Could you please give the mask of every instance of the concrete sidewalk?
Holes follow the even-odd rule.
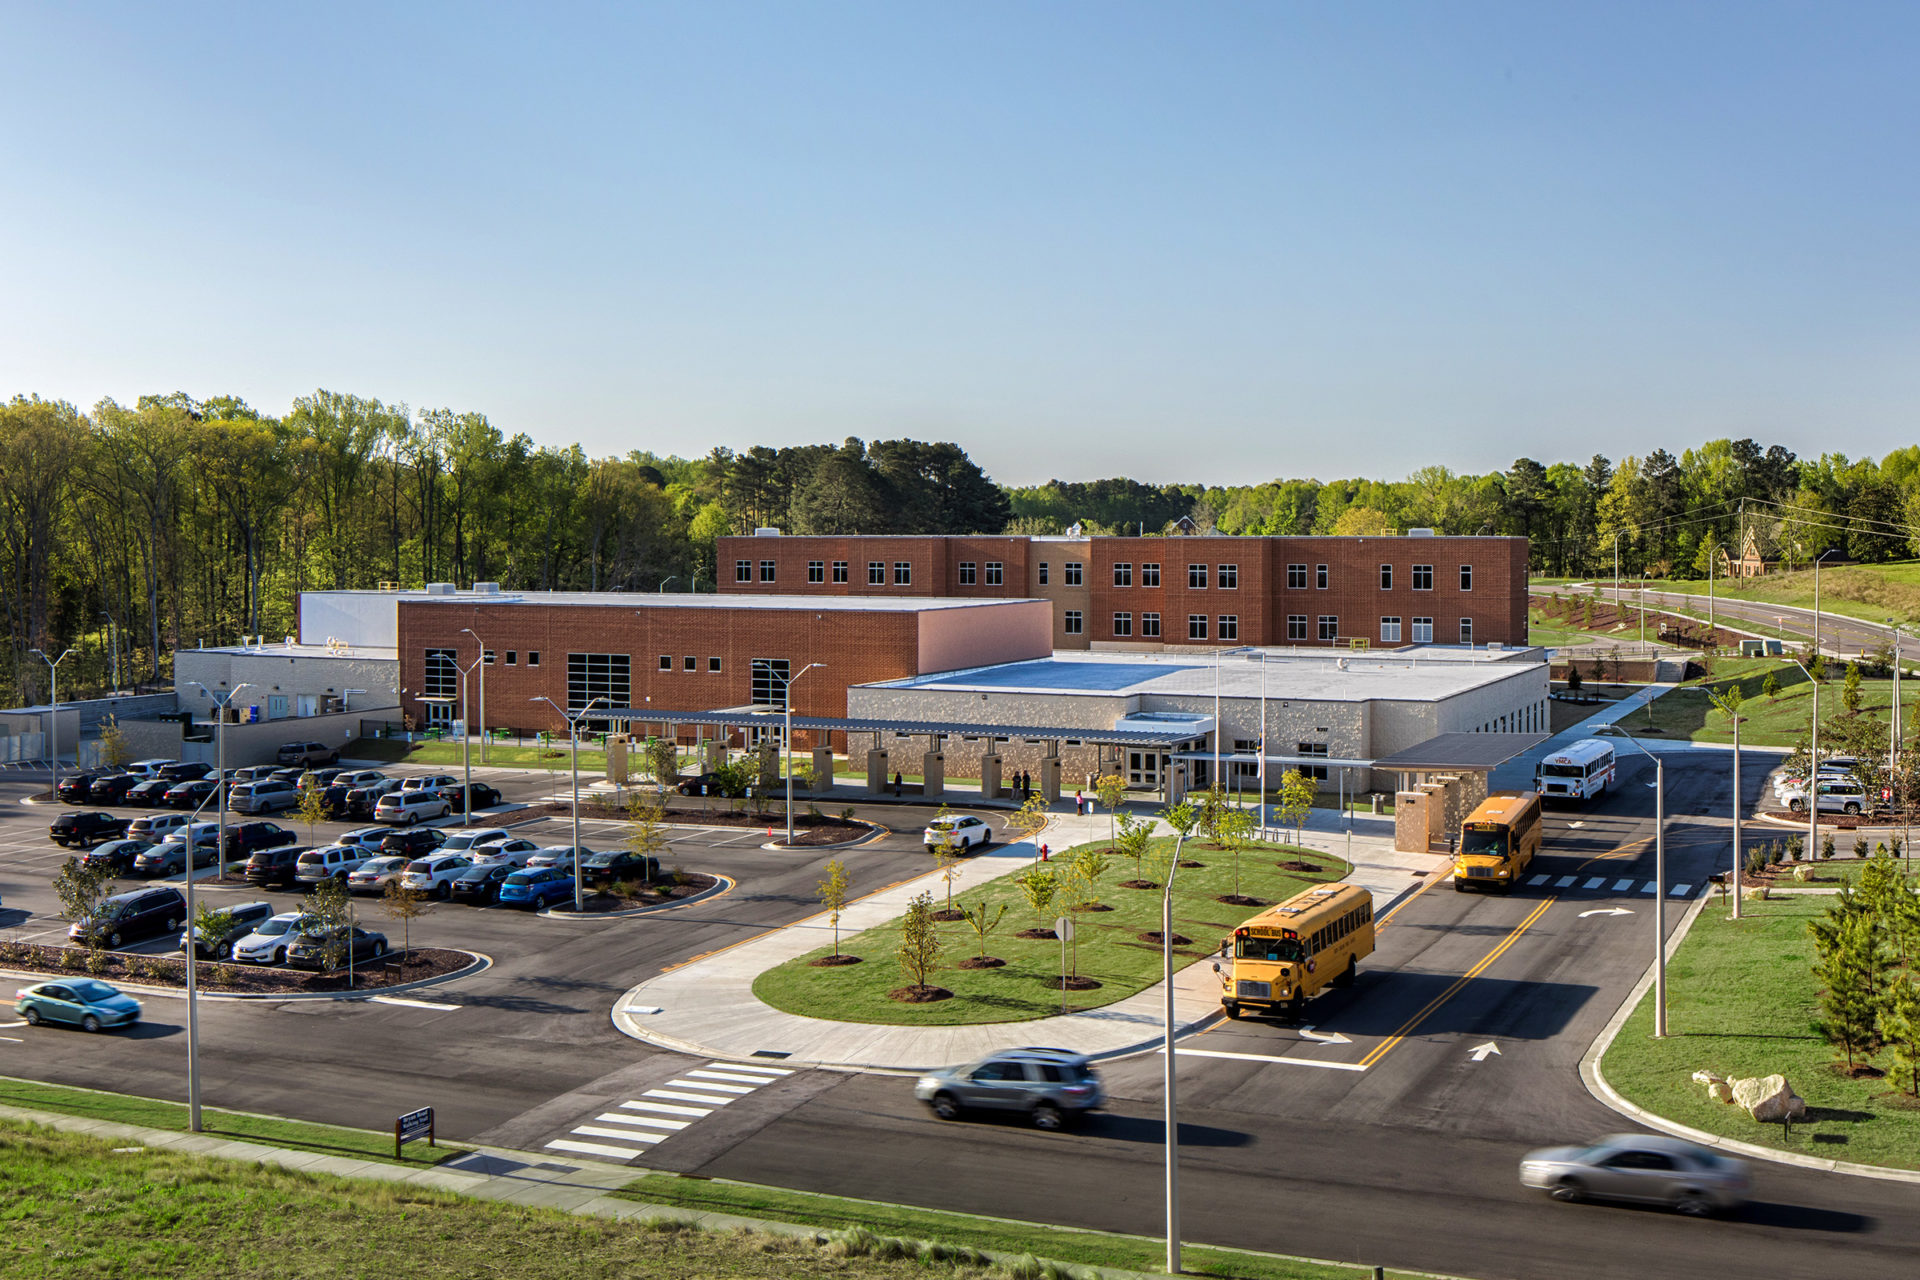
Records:
[[[833,935],[824,915],[815,915],[640,983],[615,1003],[613,1024],[626,1035],[673,1050],[711,1058],[750,1060],[756,1055],[779,1054],[782,1062],[857,1069],[914,1072],[967,1061],[997,1050],[1033,1044],[1058,1045],[1097,1057],[1112,1057],[1151,1048],[1164,1034],[1164,983],[1100,1008],[1026,1021],[959,1026],[913,1027],[841,1022],[791,1015],[756,999],[751,985],[763,972],[830,943]],[[1349,860],[1356,866],[1351,881],[1369,887],[1381,912],[1446,862],[1443,857],[1393,851],[1390,818],[1356,819],[1350,836],[1337,812],[1315,810],[1302,843]],[[923,889],[944,899],[947,885],[931,872],[872,893],[842,912],[841,937],[896,920]],[[1176,1030],[1190,1030],[1219,1016],[1220,979],[1205,961],[1189,965],[1174,977]],[[1023,868],[1039,858],[1034,842],[993,846],[965,863],[953,888],[957,899],[970,887]],[[1057,816],[1039,839],[1056,851],[1108,835],[1107,817]]]

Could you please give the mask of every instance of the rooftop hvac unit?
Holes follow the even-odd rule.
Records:
[[[456,585],[450,582],[426,583],[425,594],[432,596],[450,596],[456,594]]]
[[[1428,527],[1422,528],[1411,528],[1406,531],[1409,537],[1435,537],[1435,529]]]
[[[781,530],[777,527],[757,527],[754,531],[754,537],[777,537],[781,536]]]
[[[477,594],[500,594],[500,583],[496,581],[475,581],[472,587],[473,592]]]

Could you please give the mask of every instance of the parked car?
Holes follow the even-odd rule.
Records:
[[[681,780],[676,787],[677,793],[683,796],[707,796],[736,795],[743,794],[738,787],[732,787],[726,775],[716,772],[706,772]]]
[[[229,798],[228,807],[235,812],[251,814],[263,814],[294,808],[299,802],[297,790],[291,782],[269,779],[235,786]]]
[[[89,1032],[132,1025],[140,1017],[141,1007],[138,1001],[105,982],[89,978],[55,980],[34,984],[16,991],[15,1013],[30,1025],[56,1024],[77,1026]]]
[[[347,816],[347,800],[352,788],[337,782],[319,789],[316,794],[323,814],[330,819],[339,819]]]
[[[522,868],[507,875],[501,885],[498,896],[501,905],[511,905],[534,909],[541,909],[574,895],[574,881],[572,876],[556,868]]]
[[[374,811],[374,819],[379,822],[410,826],[420,822],[449,816],[452,810],[449,801],[436,790],[419,790],[409,791],[404,789],[396,792],[390,792],[380,798]]]
[[[476,846],[469,851],[470,858],[477,865],[484,863],[504,863],[514,867],[524,867],[531,856],[539,851],[540,847],[533,841],[520,837],[509,837]]]
[[[162,803],[167,807],[192,811],[199,808],[203,802],[217,804],[216,796],[220,786],[218,780],[208,778],[186,780],[173,785],[163,794]]]
[[[453,881],[473,864],[467,857],[456,854],[440,853],[409,862],[402,877],[402,884],[408,889],[436,894],[443,898],[450,897]]]
[[[331,880],[344,880],[367,860],[368,854],[363,848],[338,845],[331,845],[305,851],[299,854],[296,861],[295,880],[299,885],[312,886]]]
[[[135,858],[153,845],[149,841],[124,838],[110,841],[87,850],[80,858],[82,865],[92,869],[103,868],[114,874],[120,875],[131,874]]]
[[[500,888],[507,876],[516,872],[517,868],[508,861],[472,864],[454,880],[450,893],[451,900],[476,905],[483,905],[498,901]]]
[[[185,839],[175,840],[170,838],[148,848],[134,858],[133,873],[150,878],[185,873],[188,857],[188,843]],[[192,851],[193,865],[198,868],[214,865],[218,859],[214,843],[195,841]]]
[[[377,851],[382,854],[407,857],[411,859],[437,852],[444,843],[444,834],[439,828],[416,828],[403,830],[388,829],[387,835],[377,844]]]
[[[327,933],[304,933],[287,949],[286,962],[292,968],[321,970],[327,967],[326,953],[329,934],[343,941],[341,964],[362,963],[385,956],[388,946],[386,937],[382,934],[365,930],[357,926],[340,926]]]
[[[342,769],[331,780],[330,785],[343,785],[354,788],[371,785],[386,779],[386,775],[379,770],[369,769]]]
[[[49,826],[50,838],[57,845],[85,848],[102,841],[127,836],[130,821],[103,811],[82,811],[59,815]]]
[[[659,864],[657,858],[627,850],[599,851],[581,861],[581,875],[583,883],[590,886],[628,881],[640,881],[649,882],[659,877]]]
[[[309,790],[326,788],[348,770],[335,766],[304,771],[296,782],[296,789],[303,793]]]
[[[293,845],[297,838],[293,831],[269,821],[253,821],[229,826],[227,833],[227,857],[235,860],[248,857],[257,851]]]
[[[229,776],[234,784],[258,781],[272,777],[277,771],[277,767],[270,765],[253,765],[240,767],[229,771]]]
[[[249,935],[275,914],[273,905],[265,900],[242,903],[221,909],[232,918],[234,927],[222,940],[212,946],[207,944],[199,924],[192,925],[181,934],[179,949],[184,952],[191,941],[198,955],[221,959],[231,958],[237,941]]]
[[[192,819],[188,815],[180,813],[164,813],[145,816],[134,819],[122,834],[135,838],[140,838],[158,842],[172,831],[191,825]]]
[[[1872,807],[1866,792],[1858,782],[1849,780],[1817,780],[1815,789],[1817,809],[1821,812],[1838,812],[1851,815],[1861,813]],[[1808,795],[1804,788],[1786,791],[1781,797],[1789,810],[1798,813],[1806,813],[1808,806]]]
[[[323,743],[310,741],[283,744],[276,752],[276,759],[279,764],[308,766],[337,763],[339,756],[338,751]]]
[[[401,879],[411,860],[403,856],[381,856],[368,859],[347,876],[347,891],[355,894],[384,892],[388,884]]]
[[[1104,1105],[1104,1094],[1098,1076],[1087,1057],[1061,1048],[1022,1048],[998,1052],[972,1063],[923,1075],[916,1083],[914,1095],[942,1119],[956,1119],[969,1109],[1026,1113],[1033,1126],[1048,1130],[1060,1129],[1069,1119]]]
[[[469,804],[468,789],[465,785],[438,788],[438,793],[448,800],[453,812],[459,813],[476,812],[496,807],[502,803],[502,794],[494,787],[485,783],[476,782],[471,785],[471,804]]]
[[[355,787],[348,792],[345,813],[350,820],[372,820],[379,799],[390,792],[399,790],[400,779],[383,777],[378,781]]]
[[[71,804],[100,803],[105,801],[95,801],[91,790],[95,785],[110,778],[122,776],[124,771],[115,769],[97,769],[70,774],[62,778],[55,792],[61,801]],[[128,786],[139,779],[129,776]]]
[[[158,934],[167,934],[179,929],[186,916],[185,900],[178,890],[166,887],[130,891],[105,898],[92,915],[73,922],[68,929],[69,939],[85,942],[90,932],[95,932],[108,947],[117,948],[127,942]]]
[[[446,838],[441,850],[450,853],[472,853],[478,851],[478,846],[493,844],[511,838],[511,832],[504,828],[496,827],[464,827],[444,830]]]
[[[400,789],[407,792],[427,790],[438,790],[442,788],[458,785],[459,780],[454,774],[417,774],[402,779]]]
[[[128,772],[140,778],[151,778],[157,775],[160,769],[181,762],[172,758],[153,758],[134,762],[126,766]]]
[[[166,794],[175,784],[172,780],[155,776],[143,779],[130,786],[121,797],[121,804],[132,807],[160,807],[163,803]]]
[[[575,864],[575,848],[571,846],[543,846],[529,855],[525,865],[530,869],[561,867],[570,871]],[[578,850],[579,861],[583,864],[594,856],[595,850],[582,846]]]
[[[351,846],[362,846],[370,851],[376,850],[387,837],[395,834],[392,828],[384,826],[369,826],[348,831],[335,838],[333,843]]]
[[[175,783],[206,777],[215,773],[212,764],[195,761],[178,761],[166,765],[156,770],[153,777]]]
[[[1745,1200],[1751,1184],[1746,1164],[1677,1138],[1650,1134],[1624,1134],[1605,1137],[1590,1145],[1549,1148],[1529,1152],[1520,1163],[1520,1181],[1527,1187],[1549,1191],[1557,1200],[1576,1201],[1592,1198],[1664,1205],[1692,1217],[1736,1210]]]
[[[144,780],[140,775],[123,771],[98,778],[89,786],[88,801],[95,804],[121,804],[128,790]]]
[[[263,780],[277,782],[283,782],[297,789],[300,780],[308,771],[307,766],[301,765],[282,767],[277,767]]]
[[[935,847],[950,839],[954,847],[962,851],[975,847],[984,848],[991,843],[992,833],[988,823],[975,815],[955,815],[934,820],[923,831],[923,844],[927,847]]]
[[[233,959],[243,962],[262,964],[285,964],[287,949],[315,923],[312,917],[303,912],[291,911],[276,914],[259,924],[255,931],[237,941],[233,949]]]
[[[261,850],[250,855],[245,865],[244,875],[249,883],[263,886],[276,884],[289,887],[295,884],[299,857],[304,851],[288,846]]]

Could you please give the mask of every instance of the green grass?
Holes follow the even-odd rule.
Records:
[[[1161,1271],[1165,1260],[1164,1241],[1150,1237],[1065,1229],[1049,1225],[916,1208],[739,1183],[662,1175],[650,1175],[613,1194],[619,1197],[701,1211],[712,1211],[834,1229],[863,1228],[878,1234],[963,1244],[996,1252],[1029,1253],[1061,1262],[1151,1272]],[[1338,1266],[1254,1252],[1187,1244],[1182,1247],[1182,1268],[1191,1274],[1252,1280],[1328,1280],[1372,1274],[1369,1268]]]
[[[1920,1105],[1883,1079],[1850,1080],[1836,1064],[1836,1051],[1811,1029],[1818,1015],[1813,946],[1806,926],[1832,899],[1814,895],[1782,895],[1742,904],[1746,918],[1736,924],[1716,902],[1706,908],[1668,966],[1668,1038],[1653,1039],[1651,993],[1639,1004],[1600,1063],[1604,1076],[1622,1095],[1655,1113],[1685,1125],[1764,1146],[1827,1158],[1920,1169]],[[1690,1075],[1704,1068],[1732,1078],[1782,1073],[1807,1102],[1810,1114],[1785,1137],[1780,1126],[1758,1124],[1737,1107],[1712,1101]]]
[[[1820,610],[1878,623],[1891,617],[1908,624],[1920,619],[1920,560],[1887,564],[1827,569],[1820,570]],[[1810,568],[1787,573],[1776,573],[1756,579],[1714,579],[1712,592],[1716,597],[1782,604],[1812,609],[1815,577]],[[1706,579],[1649,581],[1648,588],[1706,595],[1709,587]]]
[[[414,1167],[428,1167],[463,1153],[465,1149],[443,1143],[430,1149],[423,1141],[406,1144],[401,1160],[395,1161],[391,1130],[372,1131],[279,1119],[202,1107],[203,1132],[216,1137],[261,1143],[316,1154],[375,1160]],[[80,1089],[0,1076],[0,1104],[181,1133],[188,1132],[188,1111],[184,1104],[117,1093]]]
[[[644,1276],[652,1280],[772,1280],[829,1275],[847,1280],[906,1280],[930,1275],[980,1276],[981,1268],[931,1268],[914,1257],[843,1256],[834,1246],[771,1233],[694,1230],[683,1222],[626,1222],[480,1200],[414,1185],[336,1178],[158,1150],[114,1152],[115,1143],[7,1123],[0,1135],[0,1275],[55,1280],[137,1277],[141,1280],[232,1280],[236,1277],[339,1277],[360,1280],[468,1280],[474,1276],[540,1280]]]
[[[1799,668],[1776,659],[1741,659],[1713,658],[1713,674],[1666,693],[1651,703],[1651,724],[1665,737],[1730,744],[1733,730],[1727,717],[1712,706],[1707,687],[1724,687],[1737,681],[1743,690],[1741,741],[1746,745],[1791,747],[1809,732],[1813,687]],[[1879,719],[1883,738],[1892,702],[1892,679],[1865,678],[1861,685],[1861,714]],[[1844,664],[1829,663],[1829,678],[1822,683],[1820,698],[1823,724],[1842,709]],[[1649,712],[1639,709],[1623,719],[1622,726],[1637,734],[1649,725]],[[1761,693],[1767,669],[1777,672],[1780,692],[1770,699]],[[1902,689],[1903,709],[1918,691]]]
[[[1020,930],[1040,926],[1010,874],[957,895],[955,906],[1009,907],[997,930],[987,938],[987,954],[1005,959],[1004,967],[969,971],[954,966],[980,951],[974,932],[963,920],[938,926],[943,952],[928,982],[954,991],[954,998],[919,1005],[894,1001],[887,993],[908,983],[897,958],[901,930],[897,920],[842,940],[841,952],[862,957],[856,965],[815,968],[808,961],[832,954],[828,946],[767,971],[754,983],[754,994],[770,1005],[799,1015],[845,1021],[905,1025],[956,1025],[1027,1020],[1061,1013],[1061,992],[1044,984],[1060,975],[1060,944],[1052,939],[1026,940],[1013,936]],[[1160,928],[1161,891],[1122,888],[1119,882],[1136,877],[1132,864],[1115,857],[1096,895],[1113,910],[1075,912],[1079,975],[1100,981],[1099,989],[1068,993],[1068,1009],[1096,1008],[1135,994],[1161,979],[1162,947],[1137,935]],[[1215,897],[1234,892],[1233,858],[1223,851],[1190,840],[1185,856],[1206,866],[1181,869],[1175,882],[1175,933],[1193,940],[1173,952],[1177,969],[1208,956],[1232,929],[1261,908],[1218,903]],[[1249,845],[1240,855],[1240,892],[1272,903],[1313,884],[1345,878],[1350,868],[1328,853],[1272,843]],[[1298,856],[1324,869],[1317,875],[1283,872],[1274,864]],[[1157,849],[1171,850],[1172,836],[1155,840]],[[1058,903],[1048,912],[1047,924],[1064,909]],[[945,893],[936,891],[935,907],[945,907]],[[1071,850],[1053,855],[1060,863]]]
[[[468,760],[459,741],[410,743],[392,739],[358,739],[342,749],[342,757],[421,765],[460,766]],[[568,775],[572,767],[571,751],[566,747],[512,746],[495,743],[487,746],[485,764],[489,767],[504,767],[546,771],[550,768],[557,778]],[[583,748],[578,756],[581,772],[603,773],[606,768],[605,751]],[[476,766],[483,764],[480,744],[474,743],[471,749],[471,762]]]

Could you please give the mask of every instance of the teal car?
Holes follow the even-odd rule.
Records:
[[[17,990],[15,1012],[30,1025],[37,1026],[47,1023],[74,1025],[90,1032],[132,1025],[140,1017],[141,1003],[111,985],[95,979],[75,979],[44,982]]]

